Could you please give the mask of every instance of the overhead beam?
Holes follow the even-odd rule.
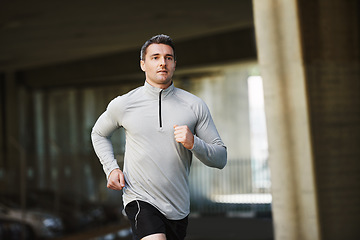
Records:
[[[20,70],[20,83],[31,88],[47,88],[96,84],[108,82],[130,81],[134,79],[138,79],[143,77],[139,64],[139,52],[140,48],[110,55],[69,62],[29,69]],[[199,67],[216,64],[245,60],[252,60],[256,59],[256,47],[253,27],[245,29],[240,29],[235,31],[202,37],[185,41],[176,42],[176,50],[178,54],[177,65],[178,69]]]

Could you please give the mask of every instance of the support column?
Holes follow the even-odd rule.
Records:
[[[6,94],[5,87],[5,75],[4,73],[0,73],[0,188],[1,190],[5,188],[5,183],[4,185],[5,178],[4,173],[5,175],[5,165],[6,147],[5,142],[6,144],[5,135],[5,115],[6,117],[5,110],[5,92]]]
[[[4,187],[12,186],[14,189],[1,189],[7,191],[12,191],[17,192],[20,186],[21,181],[20,166],[20,151],[18,120],[18,99],[16,82],[16,78],[14,72],[9,72],[3,75],[2,83],[2,87],[4,91],[4,96],[1,96],[2,100],[2,114],[4,115],[1,123],[3,128],[1,134],[3,151],[5,151],[0,155],[4,158],[1,161],[1,166],[4,172],[4,179],[0,179],[5,182]]]
[[[305,77],[302,59],[301,46],[296,0],[253,0],[255,26],[258,51],[258,58],[263,79],[265,99],[265,109],[267,117],[268,135],[270,154],[270,163],[272,186],[274,227],[275,239],[280,240],[315,240],[320,239],[320,234],[318,218],[316,187],[313,167],[314,163],[310,133],[310,126]]]
[[[321,238],[328,240],[349,239],[360,239],[359,221],[360,217],[360,102],[360,0],[313,0],[309,1],[303,0],[298,0],[303,55],[308,93],[309,108],[311,119],[311,133],[313,146],[314,164],[316,172],[319,217],[321,225]]]

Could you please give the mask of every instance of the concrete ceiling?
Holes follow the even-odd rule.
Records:
[[[35,1],[0,1],[0,71],[11,71],[42,66],[121,52],[131,49],[139,48],[145,40],[154,35],[160,33],[168,34],[177,42],[208,35],[212,35],[237,29],[246,28],[253,25],[252,8],[251,0],[224,0],[218,1],[212,0],[150,1],[139,0],[131,1],[109,0],[105,1],[93,0],[39,0]]]

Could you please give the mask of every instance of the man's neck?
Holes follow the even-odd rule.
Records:
[[[170,85],[171,87],[172,81],[168,82],[170,83],[164,84],[155,84],[147,80],[146,81],[147,83],[154,87],[162,89],[167,89]]]

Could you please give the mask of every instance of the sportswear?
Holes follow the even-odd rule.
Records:
[[[173,82],[166,90],[154,87],[145,81],[144,85],[112,100],[105,111],[96,122],[93,128],[91,136],[95,151],[102,165],[107,178],[112,170],[119,167],[115,158],[110,138],[113,131],[120,127],[125,128],[126,140],[123,171],[125,179],[125,186],[123,190],[123,200],[125,205],[134,200],[140,200],[151,204],[169,219],[174,220],[182,219],[190,213],[190,202],[188,178],[193,154],[206,165],[211,167],[222,168],[227,164],[227,150],[218,133],[207,106],[201,99],[186,91],[174,87]],[[182,144],[175,141],[174,134],[174,125],[187,125],[194,135],[194,144],[191,150],[186,149]]]
[[[136,200],[127,204],[125,210],[127,216],[131,225],[134,240],[139,240],[145,237],[153,234],[162,233],[166,235],[166,240],[184,240],[186,236],[187,229],[188,223],[188,217],[178,220],[170,220],[165,217],[159,210],[152,205],[142,201]]]

